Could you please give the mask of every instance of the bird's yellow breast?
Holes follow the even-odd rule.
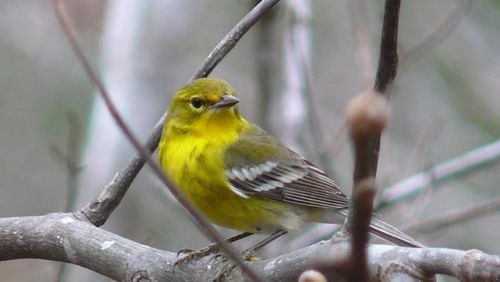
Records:
[[[176,130],[174,125],[167,123],[160,144],[159,150],[160,162],[166,173],[191,203],[213,222],[219,225],[238,230],[257,233],[270,233],[280,229],[297,229],[302,225],[307,213],[301,209],[282,202],[256,196],[243,197],[235,193],[230,189],[229,182],[225,175],[225,167],[223,159],[224,148],[237,141],[239,132],[246,130],[247,122],[243,120],[242,124],[237,125],[230,122],[220,123],[218,128],[212,124],[208,127],[210,134],[194,132],[187,134],[181,134]],[[206,125],[191,124],[190,130],[195,130],[199,125],[207,129]]]

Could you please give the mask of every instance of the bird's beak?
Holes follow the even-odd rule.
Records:
[[[226,108],[231,107],[235,105],[239,102],[239,99],[237,97],[229,95],[223,95],[220,100],[211,106],[209,107],[212,108],[216,108],[214,109],[222,108]]]

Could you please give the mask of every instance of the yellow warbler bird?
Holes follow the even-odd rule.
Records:
[[[229,228],[251,233],[274,234],[278,237],[290,230],[296,230],[306,223],[312,222],[343,223],[349,203],[348,198],[324,172],[306,159],[283,145],[272,136],[242,116],[236,105],[239,101],[235,94],[235,90],[225,81],[213,77],[195,80],[175,93],[170,105],[159,146],[159,159],[164,171],[193,205],[213,223]],[[373,218],[369,232],[398,245],[416,247],[424,246],[389,224]]]

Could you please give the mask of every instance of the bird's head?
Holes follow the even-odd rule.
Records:
[[[228,126],[233,123],[242,119],[236,105],[240,101],[235,95],[235,90],[230,84],[223,80],[214,78],[203,78],[195,80],[178,90],[172,99],[168,112],[167,122],[174,123],[178,126],[195,128],[199,126],[207,128]]]

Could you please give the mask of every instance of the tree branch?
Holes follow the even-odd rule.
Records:
[[[426,171],[416,174],[386,188],[381,196],[378,208],[384,208],[416,195],[424,188],[429,185],[439,185],[451,180],[456,180],[456,179],[477,171],[482,168],[497,163],[500,159],[500,139],[489,144],[472,150],[462,155],[442,163],[436,165]]]
[[[460,0],[456,5],[443,22],[438,25],[431,33],[426,36],[414,47],[401,55],[400,63],[402,67],[410,64],[416,61],[429,51],[440,43],[450,35],[454,29],[456,29],[466,12],[469,8],[472,1],[470,0]]]
[[[459,178],[480,171],[480,169],[496,164],[500,159],[500,139],[494,142],[467,152],[462,155],[434,166],[428,170],[416,174],[406,178],[384,189],[377,205],[375,209],[378,210],[391,207],[393,205],[412,198],[419,194],[427,185],[432,185],[436,188],[449,181],[457,180]],[[333,232],[331,226],[322,225],[305,232],[291,245],[300,246],[306,245],[321,239]]]
[[[386,0],[381,38],[379,62],[373,91],[368,91],[359,95],[351,100],[346,111],[346,122],[354,149],[353,193],[350,206],[343,229],[350,235],[351,248],[348,263],[348,273],[349,281],[368,281],[366,246],[368,242],[368,233],[373,207],[373,201],[376,193],[375,180],[379,155],[380,140],[382,132],[387,125],[389,117],[389,108],[387,101],[389,96],[386,92],[387,88],[393,81],[396,75],[398,58],[397,47],[400,0]]]
[[[349,281],[368,281],[367,256],[367,246],[369,238],[369,227],[372,215],[373,207],[373,202],[376,192],[375,182],[374,179],[368,179],[358,182],[355,187],[354,186],[350,209],[341,233],[347,233],[350,237],[351,258],[349,264],[349,269],[348,273]]]
[[[398,63],[397,43],[398,37],[399,18],[400,0],[386,0],[384,11],[384,19],[383,23],[380,47],[380,52],[377,73],[376,75],[374,89],[380,93],[385,93],[388,86],[392,83],[396,76]]]
[[[218,277],[227,266],[227,261],[210,257],[195,260],[174,269],[173,265],[178,258],[175,253],[152,248],[127,239],[94,226],[71,213],[53,213],[48,215],[5,218],[0,218],[0,261],[28,258],[35,258],[67,262],[87,268],[119,281],[137,281],[141,278],[153,281],[210,281]],[[385,245],[370,245],[367,252],[369,276],[372,281],[381,281],[395,275],[402,275],[422,279],[437,274],[449,275],[461,280],[470,281],[491,281],[500,279],[500,257],[486,254],[477,250],[465,251],[441,248],[408,248]],[[307,269],[321,269],[325,264],[339,266],[349,254],[349,244],[344,241],[335,242],[325,241],[274,258],[254,261],[251,265],[254,270],[258,272],[264,281],[288,281],[295,280]],[[232,281],[244,281],[240,268],[234,268],[226,278]],[[339,271],[334,269],[331,275],[340,275]]]
[[[482,203],[477,204],[471,207],[466,208],[453,211],[440,215],[429,220],[418,222],[402,227],[402,230],[417,230],[423,233],[431,232],[448,227],[448,226],[460,223],[500,210],[500,197],[492,200]]]

